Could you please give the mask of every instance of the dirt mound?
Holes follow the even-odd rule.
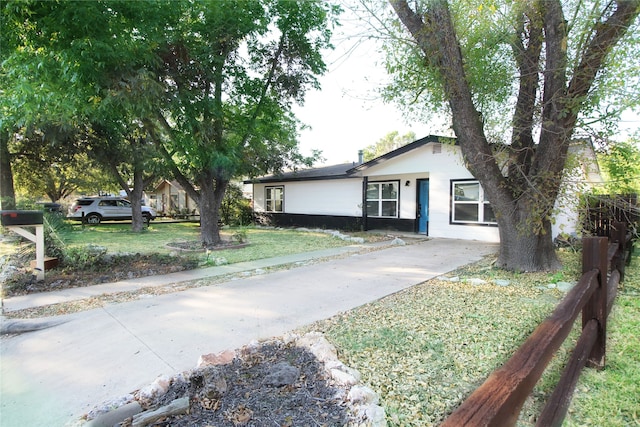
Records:
[[[117,405],[112,402],[87,414],[85,419],[92,419],[92,425],[151,426],[175,427],[198,426],[236,427],[241,426],[273,426],[288,427],[323,426],[327,427],[358,426],[386,426],[384,411],[378,404],[378,397],[370,388],[359,384],[359,373],[338,361],[336,350],[320,333],[312,332],[301,336],[291,334],[287,337],[252,343],[237,350],[202,356],[199,367],[171,378],[159,377],[149,385],[120,400]],[[112,410],[118,405],[126,415],[116,414],[120,409]]]

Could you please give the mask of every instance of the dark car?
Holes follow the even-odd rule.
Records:
[[[63,214],[64,212],[62,205],[58,203],[46,202],[42,202],[44,203],[38,203],[43,211],[46,212],[58,214]]]

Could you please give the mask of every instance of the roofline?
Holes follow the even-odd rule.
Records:
[[[315,181],[320,180],[324,180],[345,179],[352,178],[348,173],[348,166],[355,164],[353,162],[333,165],[323,166],[297,171],[286,172],[278,175],[272,175],[265,177],[256,177],[252,179],[243,180],[243,183],[248,184],[262,183],[283,182]],[[339,167],[341,166],[345,169],[339,173],[310,176],[296,176],[296,172],[308,172],[315,169],[326,169]]]
[[[440,136],[436,135],[429,135],[399,148],[382,155],[369,161],[356,166],[348,170],[347,169],[347,174],[351,174],[362,171],[390,159],[415,149],[432,142],[449,142],[453,141],[457,145],[457,139],[453,137]]]
[[[170,186],[179,190],[183,190],[183,189],[176,180],[175,184],[174,183],[175,180],[171,180],[164,178],[163,178],[152,188],[154,188],[154,192],[156,191],[165,183],[169,184]]]
[[[341,175],[328,175],[312,177],[285,178],[277,177],[249,179],[242,182],[245,184],[257,184],[280,183],[289,182],[312,181],[325,180],[348,179],[353,179],[357,177],[347,174],[343,174]]]

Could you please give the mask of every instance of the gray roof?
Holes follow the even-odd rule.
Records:
[[[255,182],[262,183],[276,182],[295,181],[322,180],[325,179],[339,179],[350,178],[350,174],[346,173],[357,165],[351,161],[350,163],[303,169],[256,178],[253,180],[244,181],[247,183]]]
[[[304,169],[261,177],[245,181],[245,183],[264,183],[281,182],[302,181],[332,179],[343,179],[356,177],[358,173],[370,167],[422,146],[428,143],[433,142],[451,143],[458,144],[455,138],[432,135],[429,135],[397,149],[389,152],[372,160],[361,164],[351,163]]]

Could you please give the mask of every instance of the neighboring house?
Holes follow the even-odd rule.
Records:
[[[350,163],[302,170],[258,178],[252,181],[254,212],[259,221],[285,226],[295,226],[374,230],[378,229],[411,232],[437,237],[490,241],[499,242],[499,235],[494,215],[479,183],[465,167],[459,146],[455,145],[455,139],[430,135],[365,163]],[[566,215],[554,225],[554,237],[561,230],[567,233],[575,231],[577,224],[577,214]]]
[[[162,180],[155,188],[150,196],[149,205],[158,211],[158,215],[167,216],[186,215],[194,215],[198,213],[197,204],[187,194],[177,181]]]

